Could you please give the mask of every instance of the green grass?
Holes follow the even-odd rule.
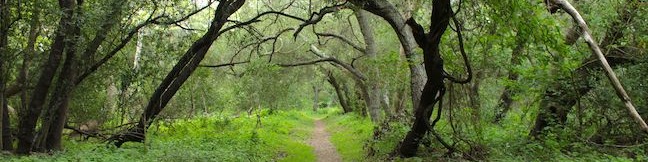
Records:
[[[369,119],[370,118],[364,118],[352,113],[348,114],[340,115],[330,115],[324,120],[327,124],[327,130],[331,135],[331,141],[344,161],[365,161],[366,153],[364,149],[365,144],[372,136],[373,125]]]
[[[138,143],[127,143],[121,149],[95,141],[85,142],[77,142],[73,140],[66,140],[65,150],[51,155],[40,154],[29,156],[0,156],[0,161],[314,161],[315,157],[312,149],[306,142],[310,136],[312,128],[312,118],[308,117],[306,113],[298,111],[275,111],[272,115],[267,112],[261,113],[261,124],[257,126],[257,117],[244,115],[236,118],[224,116],[216,116],[200,117],[188,120],[177,120],[171,123],[160,123],[151,127],[146,144]]]

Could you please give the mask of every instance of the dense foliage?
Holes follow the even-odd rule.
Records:
[[[449,160],[524,161],[589,160],[646,160],[648,135],[631,115],[585,40],[576,24],[564,8],[554,13],[551,3],[558,0],[497,0],[475,1],[449,0],[309,0],[219,0],[160,0],[140,1],[108,0],[10,1],[2,0],[0,8],[0,108],[2,161],[120,161],[136,159],[144,161],[312,161],[317,158],[308,142],[315,119],[327,122],[331,140],[344,161],[378,161],[405,158],[412,161]],[[589,26],[589,31],[619,78],[640,117],[648,119],[648,8],[643,0],[570,0]],[[423,123],[424,132],[417,141],[413,159],[398,150],[417,123]],[[472,77],[469,83],[460,84],[448,78],[463,78]],[[426,80],[438,88],[433,94],[427,89]],[[90,140],[79,140],[79,134],[89,135]],[[450,17],[438,19],[445,9]],[[437,69],[442,78],[430,76]],[[434,11],[442,3],[451,6]],[[446,31],[435,35],[438,27]],[[439,46],[432,45],[437,35]]]

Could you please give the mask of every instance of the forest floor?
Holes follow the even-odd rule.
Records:
[[[330,135],[326,129],[326,124],[320,119],[316,119],[314,122],[314,127],[311,139],[309,143],[314,149],[318,162],[337,162],[341,161],[340,156],[336,149],[330,141]]]
[[[316,112],[300,110],[277,111],[273,112],[262,111],[254,115],[246,115],[234,116],[229,113],[214,114],[185,119],[179,119],[168,121],[160,121],[151,127],[145,143],[126,143],[121,148],[117,148],[98,139],[83,141],[66,137],[64,141],[64,150],[48,154],[35,154],[31,156],[18,156],[0,152],[0,161],[37,161],[152,161],[269,161],[292,162],[327,161],[385,161],[409,129],[407,124],[392,123],[390,130],[385,132],[380,139],[373,139],[374,127],[369,118],[352,113],[342,114],[339,109],[327,108]],[[489,148],[481,160],[486,161],[648,161],[645,155],[647,151],[645,146],[627,150],[593,148],[582,144],[551,140],[542,143],[526,141],[525,130],[529,129],[523,125],[514,125],[492,126],[487,125],[483,131],[483,139],[481,145],[485,148]],[[456,154],[451,157],[444,156],[445,152],[440,144],[432,143],[431,147],[420,147],[419,156],[405,159],[395,159],[395,161],[466,161],[469,154]],[[521,120],[512,114],[508,120]],[[628,153],[632,153],[637,157],[627,158]],[[597,152],[601,150],[610,152]]]

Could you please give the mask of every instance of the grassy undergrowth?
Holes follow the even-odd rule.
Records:
[[[72,140],[66,140],[65,151],[57,152],[52,155],[36,155],[19,157],[15,156],[0,156],[0,161],[314,161],[315,157],[311,147],[307,144],[313,125],[312,118],[306,112],[296,111],[275,111],[271,114],[262,111],[259,124],[256,116],[241,115],[240,117],[216,116],[199,117],[187,120],[176,120],[172,122],[161,122],[151,127],[146,144],[136,143],[127,143],[122,148],[118,148],[98,142],[76,142]]]
[[[262,111],[260,117],[243,115],[236,117],[216,115],[164,122],[159,122],[151,127],[146,144],[128,143],[121,148],[95,141],[79,142],[72,140],[65,140],[65,151],[57,152],[51,155],[40,154],[22,157],[6,155],[0,156],[0,161],[315,161],[314,151],[307,142],[311,136],[314,119],[323,119],[327,124],[327,130],[331,135],[331,141],[344,161],[384,161],[409,129],[409,125],[402,123],[390,123],[390,129],[383,131],[379,139],[373,140],[374,124],[367,118],[354,113],[342,114],[338,108],[328,108],[313,112],[309,110],[299,111]],[[455,161],[472,160],[495,161],[648,161],[645,155],[648,151],[648,145],[622,149],[616,148],[599,148],[565,138],[549,138],[542,142],[529,140],[526,134],[528,130],[526,125],[514,123],[524,123],[518,114],[511,114],[502,126],[483,122],[481,134],[468,127],[458,130],[464,141],[454,145],[461,151],[454,154],[449,158],[444,155],[446,151],[438,142],[432,140],[429,147],[421,146],[417,157],[405,159],[396,159],[396,161]],[[446,120],[441,120],[435,129],[449,142],[457,141],[457,134],[453,139],[452,130]],[[562,135],[550,135],[550,137],[567,137],[575,132],[566,132]],[[372,148],[373,155],[369,156],[369,148]],[[473,158],[477,155],[482,157]]]
[[[420,146],[417,157],[402,159],[395,159],[395,161],[463,161],[467,160],[488,161],[648,161],[647,155],[648,146],[639,146],[631,148],[602,148],[590,145],[567,138],[558,139],[556,135],[550,135],[551,138],[540,141],[531,140],[527,137],[528,127],[522,124],[509,124],[521,122],[508,121],[507,124],[499,125],[483,122],[481,135],[466,128],[461,133],[463,139],[471,143],[460,142],[454,146],[463,151],[453,154],[449,159],[445,154],[447,150],[440,144],[433,139],[430,143],[430,147]],[[385,161],[398,143],[405,135],[409,129],[408,125],[400,123],[390,123],[390,129],[382,134],[381,139],[373,140],[373,125],[369,119],[351,113],[340,115],[331,115],[325,120],[332,135],[331,140],[341,155],[344,161]],[[442,120],[437,126],[437,131],[447,142],[452,142],[451,136],[452,130],[447,122]],[[521,120],[518,114],[514,114],[506,120]],[[369,156],[367,146],[372,146],[374,152],[373,156]],[[561,135],[566,138],[570,135]],[[576,132],[564,132],[567,134]],[[482,156],[477,158],[474,156]]]

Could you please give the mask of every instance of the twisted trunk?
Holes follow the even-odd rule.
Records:
[[[350,2],[362,8],[367,11],[379,16],[388,22],[398,37],[408,62],[410,73],[410,83],[412,102],[414,109],[420,106],[422,91],[426,80],[425,75],[423,72],[423,67],[420,63],[420,57],[413,51],[416,47],[416,42],[412,33],[405,21],[403,17],[391,3],[385,0],[375,0],[371,1],[359,0],[351,0]]]

